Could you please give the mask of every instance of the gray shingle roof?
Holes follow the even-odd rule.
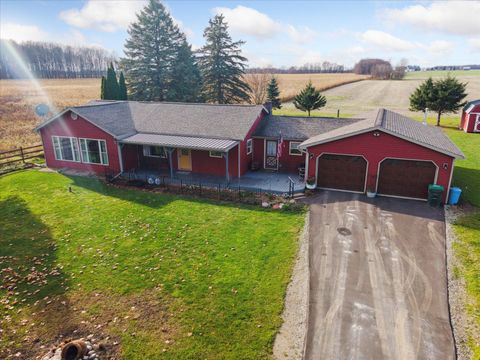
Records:
[[[305,140],[313,136],[327,132],[337,128],[349,125],[360,120],[357,119],[347,119],[315,117],[303,117],[285,116],[267,115],[262,120],[253,135],[257,137],[267,137],[278,138],[281,134],[284,138],[292,140]]]
[[[434,126],[426,125],[402,115],[385,109],[380,109],[375,113],[370,113],[363,116],[364,120],[312,137],[302,143],[299,147],[306,148],[318,144],[329,142],[338,139],[373,130],[382,130],[393,135],[398,136],[407,140],[457,158],[464,158],[464,154],[448,137],[440,128]]]
[[[117,138],[121,138],[138,133],[147,133],[204,137],[226,139],[243,140],[255,121],[264,109],[262,105],[221,105],[190,103],[145,102],[125,101],[94,101],[87,105],[68,108],[74,112],[90,121]],[[37,128],[42,128],[43,124]]]

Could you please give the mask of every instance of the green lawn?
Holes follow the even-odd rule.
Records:
[[[254,207],[218,203],[134,190],[117,189],[92,179],[35,171],[25,171],[0,177],[0,313],[0,359],[19,350],[24,358],[34,358],[34,344],[48,345],[59,340],[58,335],[71,336],[85,336],[91,333],[97,338],[104,338],[108,350],[126,359],[255,359],[269,357],[275,334],[280,325],[284,296],[297,248],[297,237],[303,225],[303,214],[265,210]]]
[[[441,77],[445,77],[449,75],[457,77],[465,77],[480,76],[480,70],[462,70],[442,71],[427,71],[407,72],[405,78],[406,79],[426,79],[430,77],[435,78]]]

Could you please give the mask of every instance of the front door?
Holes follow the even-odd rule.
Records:
[[[179,149],[177,150],[178,156],[178,166],[179,170],[187,171],[191,171],[192,170],[191,151],[190,149]]]
[[[268,169],[272,169],[276,170],[278,169],[277,148],[277,140],[267,140],[266,142],[265,163],[265,168]]]

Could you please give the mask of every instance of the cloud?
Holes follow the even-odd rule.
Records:
[[[261,40],[269,39],[281,35],[286,35],[295,43],[301,44],[310,42],[316,37],[317,33],[311,29],[305,26],[299,27],[289,24],[284,24],[274,20],[267,15],[255,9],[239,5],[235,8],[221,7],[212,8],[213,14],[223,14],[227,23],[232,31],[241,34],[249,35]]]
[[[48,34],[35,25],[28,25],[9,22],[0,22],[0,38],[5,39],[9,39],[13,40],[17,42],[32,41],[44,41],[48,36]]]
[[[439,55],[443,55],[449,53],[453,50],[454,46],[454,44],[450,42],[441,40],[437,40],[439,41],[434,41],[429,45],[425,47],[429,52],[435,54]]]
[[[480,52],[480,38],[472,38],[470,39],[469,40],[469,44],[471,48],[472,52]]]
[[[267,15],[260,12],[252,8],[239,5],[235,8],[219,7],[214,8],[213,11],[216,14],[223,14],[230,28],[231,29],[236,32],[253,36],[262,39],[274,37],[277,33],[281,31],[281,23],[276,22]]]
[[[387,51],[407,51],[415,49],[417,46],[416,44],[399,38],[385,32],[374,30],[368,30],[365,32],[360,34],[360,39],[365,42],[380,48]]]
[[[81,9],[75,8],[60,12],[59,17],[69,25],[85,29],[92,28],[107,32],[114,32],[118,30],[127,28],[129,24],[136,19],[136,14],[146,5],[146,1],[98,1],[88,0]]]
[[[385,9],[382,16],[389,22],[394,22],[407,23],[423,29],[440,31],[452,34],[463,35],[478,35],[480,32],[480,1],[436,1],[428,5],[413,5],[400,9]]]

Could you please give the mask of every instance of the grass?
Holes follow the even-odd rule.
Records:
[[[434,78],[450,76],[461,77],[467,77],[480,76],[480,70],[455,70],[447,71],[440,70],[436,71],[429,71],[407,72],[405,79],[426,79],[430,77]]]
[[[308,117],[308,113],[306,112],[299,111],[298,109],[286,108],[280,108],[282,109],[273,110],[273,114],[276,115],[291,116]],[[311,116],[314,117],[337,117],[337,113],[335,112],[324,112],[321,110],[314,110],[312,111],[311,112]],[[353,116],[352,114],[340,113],[340,118],[348,118]]]
[[[280,325],[283,301],[297,246],[296,240],[303,223],[303,214],[271,211],[247,206],[238,206],[133,190],[117,189],[90,178],[72,177],[32,170],[0,177],[0,275],[2,286],[0,290],[0,358],[19,351],[24,358],[34,358],[36,345],[49,345],[59,340],[59,336],[85,336],[90,333],[105,342],[109,353],[127,359],[161,358],[256,359],[269,357],[275,334]]]

